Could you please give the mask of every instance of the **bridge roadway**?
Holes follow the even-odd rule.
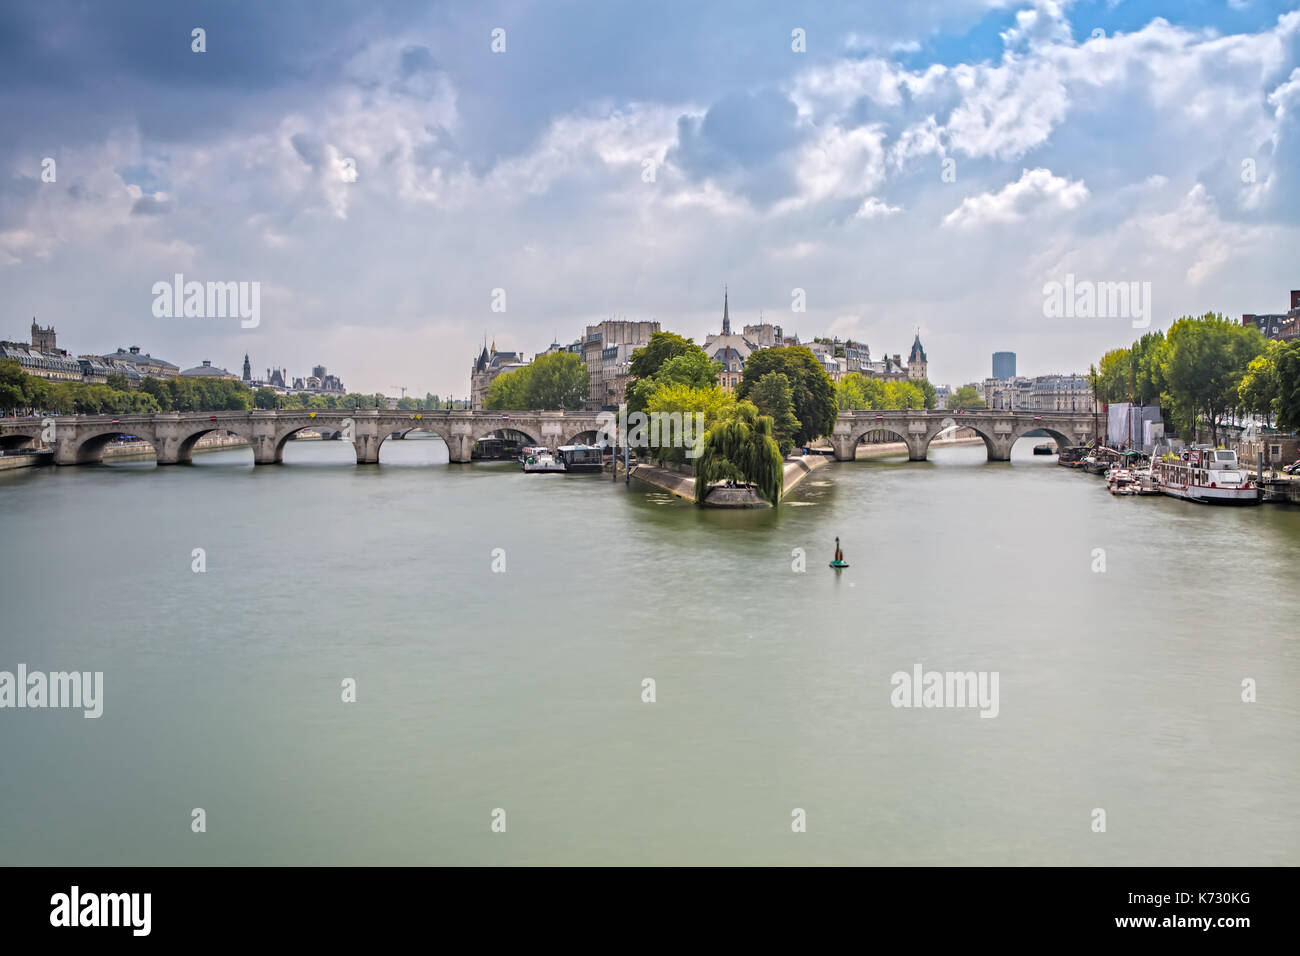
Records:
[[[353,442],[358,464],[378,463],[380,446],[391,434],[422,430],[437,434],[447,442],[451,462],[469,462],[474,443],[504,428],[522,432],[537,444],[553,447],[569,444],[600,428],[596,412],[400,411],[361,409],[353,410],[260,410],[205,413],[178,412],[131,415],[80,415],[39,418],[0,419],[0,448],[51,448],[55,464],[68,465],[99,462],[108,443],[119,436],[137,436],[153,445],[160,465],[189,463],[198,438],[213,432],[228,432],[250,442],[256,465],[281,463],[286,441],[306,427]]]

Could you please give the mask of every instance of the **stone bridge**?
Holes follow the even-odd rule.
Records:
[[[939,434],[954,426],[974,430],[985,443],[990,461],[1010,461],[1012,445],[1023,435],[1036,429],[1042,429],[1061,446],[1085,444],[1094,437],[1094,427],[1101,442],[1105,440],[1105,415],[1083,412],[981,410],[962,410],[843,411],[839,415],[832,436],[836,460],[854,461],[858,442],[868,433],[876,431],[891,432],[907,445],[910,461],[926,460],[929,445]]]
[[[136,436],[153,445],[160,465],[189,463],[195,443],[206,434],[230,432],[251,444],[256,465],[281,463],[286,442],[300,430],[309,428],[353,442],[358,463],[378,463],[381,443],[392,435],[421,430],[440,435],[448,445],[451,462],[469,462],[474,444],[499,430],[510,429],[527,435],[536,444],[555,448],[599,429],[597,414],[592,412],[402,411],[364,410],[260,410],[205,413],[181,412],[128,415],[85,415],[0,419],[0,449],[51,448],[57,465],[99,463],[109,442],[120,436]]]

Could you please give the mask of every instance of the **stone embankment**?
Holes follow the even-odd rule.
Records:
[[[648,464],[639,464],[632,469],[631,476],[681,498],[693,501],[695,493],[695,479],[690,475]],[[786,495],[809,474],[834,460],[830,455],[812,454],[788,458],[784,464],[784,484],[782,496]],[[768,503],[759,497],[752,488],[726,488],[719,485],[711,491],[706,501],[706,506],[723,507],[769,507]]]

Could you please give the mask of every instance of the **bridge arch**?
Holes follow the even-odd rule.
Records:
[[[926,432],[923,439],[923,457],[928,456],[928,450],[932,442],[946,431],[966,429],[975,433],[985,444],[988,461],[1008,460],[1010,445],[1014,443],[1014,438],[1011,442],[991,432],[984,421],[954,420],[946,427],[941,423]]]
[[[398,428],[381,427],[374,455],[373,463],[382,463],[381,456],[385,445],[392,439],[403,439],[415,432],[421,432],[437,437],[447,450],[448,457],[447,462],[424,460],[417,463],[423,465],[441,465],[449,462],[453,445],[450,429],[443,425],[416,421],[411,423],[404,423]],[[398,463],[390,456],[389,464],[413,464],[412,462]],[[412,445],[423,444],[417,440]]]
[[[351,440],[346,435],[346,431],[339,422],[329,421],[318,422],[310,419],[304,420],[298,419],[291,422],[277,431],[273,439],[273,456],[272,460],[276,463],[282,463],[285,446],[296,435],[301,431],[309,429],[319,431],[323,434],[338,434],[342,436],[341,440],[350,443],[356,451],[355,433]]]
[[[105,428],[84,431],[66,445],[56,460],[60,463],[91,464],[102,464],[107,446],[116,438],[135,437],[152,445],[157,460],[162,461],[164,456],[154,436],[143,429],[137,431],[127,430],[120,426],[113,426]]]
[[[1077,439],[1056,427],[1038,422],[1028,424],[1019,428],[1013,432],[1011,442],[1012,446],[1022,438],[1026,437],[1031,431],[1042,431],[1055,441],[1059,450],[1078,443]]]
[[[29,433],[23,432],[8,432],[0,437],[0,450],[7,451],[33,447],[38,443],[40,432],[38,428]]]
[[[166,458],[159,458],[159,464],[192,464],[194,449],[198,441],[204,437],[213,433],[229,434],[242,439],[251,447],[255,445],[255,439],[251,429],[233,421],[204,424],[187,430],[172,439],[163,440]]]
[[[910,436],[899,426],[884,420],[857,421],[846,446],[850,449],[850,460],[855,462],[858,449],[864,438],[879,431],[894,436],[907,446],[909,460],[924,460],[924,446],[918,446],[914,436]]]
[[[579,427],[577,430],[573,431],[565,436],[562,443],[564,445],[571,445],[584,444],[593,445],[605,438],[603,432],[597,428],[591,428]]]

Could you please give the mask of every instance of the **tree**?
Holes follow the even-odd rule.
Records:
[[[675,333],[661,331],[653,333],[647,346],[634,350],[630,363],[629,372],[635,381],[654,376],[668,360],[694,349],[700,349],[691,339],[685,338]]]
[[[527,404],[520,408],[551,410],[578,410],[586,403],[589,384],[589,370],[582,358],[574,353],[554,352],[539,356],[525,370],[528,374]]]
[[[1097,396],[1099,401],[1110,403],[1130,401],[1134,391],[1133,381],[1132,350],[1128,348],[1120,348],[1109,351],[1102,356],[1099,366],[1097,385]]]
[[[589,384],[588,368],[581,358],[573,353],[557,352],[539,356],[532,364],[498,376],[490,383],[484,403],[486,409],[493,410],[531,409],[552,410],[577,410],[585,403]]]
[[[666,374],[669,380],[699,388],[706,388],[716,383],[716,375],[722,366],[710,361],[706,353],[690,339],[670,332],[653,332],[648,346],[634,350],[629,369],[631,379],[625,394],[629,413],[646,411],[648,402],[657,385]]]
[[[254,404],[257,409],[272,410],[277,408],[277,395],[271,388],[265,387],[259,387],[254,394]]]
[[[937,402],[937,393],[935,387],[926,379],[919,379],[912,382],[921,390],[923,397],[923,407],[926,409],[935,409]]]
[[[771,418],[761,415],[751,402],[742,401],[732,407],[705,436],[702,452],[695,465],[695,495],[697,504],[703,504],[713,481],[732,480],[754,483],[761,498],[778,507],[784,484],[784,467],[782,457],[773,435]]]
[[[789,454],[794,446],[793,436],[798,429],[800,424],[793,412],[793,390],[787,376],[778,372],[771,372],[761,378],[750,393],[750,399],[762,415],[770,417],[773,423],[772,432],[783,458]]]
[[[646,412],[660,416],[657,430],[660,443],[647,449],[651,457],[661,462],[679,462],[685,461],[687,448],[673,443],[677,437],[670,434],[672,427],[664,423],[674,421],[679,414],[684,423],[688,415],[703,413],[703,428],[699,434],[695,434],[694,425],[696,419],[691,419],[690,433],[687,437],[684,425],[681,438],[689,437],[698,446],[705,432],[734,406],[734,398],[714,383],[703,389],[676,382],[661,382],[652,392],[647,402]],[[637,444],[633,437],[634,431],[629,431],[629,444]],[[645,437],[648,444],[655,436],[652,432]]]
[[[843,377],[836,387],[837,407],[842,410],[868,410],[885,408],[885,394],[884,383],[878,379],[865,376],[859,373],[852,373]]]
[[[1275,412],[1274,404],[1279,394],[1279,385],[1277,373],[1277,361],[1282,346],[1279,342],[1271,341],[1266,344],[1266,350],[1250,362],[1238,388],[1239,399],[1244,410],[1251,413],[1264,416],[1266,423],[1270,422]]]
[[[1221,416],[1239,401],[1239,385],[1250,362],[1264,350],[1264,339],[1257,329],[1239,325],[1214,312],[1197,317],[1183,317],[1173,323],[1166,338],[1167,347],[1162,366],[1168,390],[1182,423],[1194,430],[1198,416],[1203,417],[1210,430],[1211,444],[1217,444],[1217,430]]]
[[[172,411],[171,393],[164,383],[158,379],[151,377],[146,377],[141,381],[140,390],[153,396],[163,411]]]
[[[810,444],[814,438],[831,433],[839,410],[834,385],[811,351],[802,345],[761,349],[751,354],[746,362],[742,380],[737,389],[737,399],[743,401],[761,378],[771,372],[784,373],[792,386],[794,413],[801,424],[793,436],[794,444],[802,446]]]
[[[884,383],[884,408],[895,410],[906,409],[919,409],[924,407],[925,395],[915,383],[908,381],[895,381]]]
[[[948,407],[955,410],[962,409],[980,409],[988,407],[981,396],[973,385],[963,385],[954,392],[948,402]]]
[[[1294,432],[1300,430],[1300,339],[1295,339],[1277,349],[1275,363],[1277,396],[1274,403],[1277,413],[1277,426],[1281,429]]]
[[[107,373],[106,378],[106,385],[111,389],[118,391],[126,391],[131,389],[131,385],[125,373],[115,371]]]
[[[527,369],[516,369],[496,376],[489,385],[484,401],[484,408],[490,410],[521,410],[526,408],[529,376]]]
[[[27,375],[22,370],[20,363],[15,359],[0,359],[0,410],[16,412],[28,409],[28,392],[26,386]]]

